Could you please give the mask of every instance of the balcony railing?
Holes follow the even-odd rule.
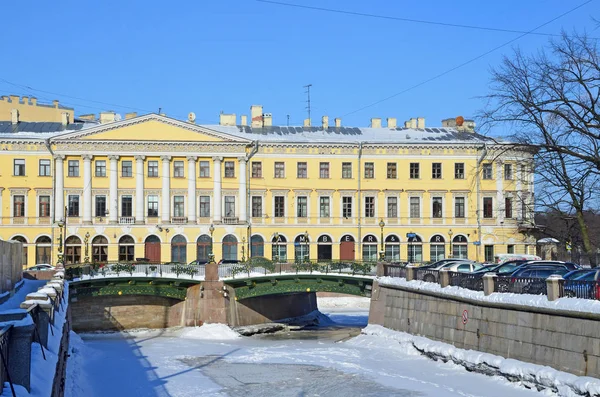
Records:
[[[120,217],[119,218],[119,224],[134,224],[135,222],[135,217],[131,216],[122,216]]]
[[[237,217],[223,217],[222,219],[222,223],[225,224],[238,224],[239,222],[239,218]]]
[[[171,223],[174,224],[185,224],[188,222],[188,218],[186,217],[171,217]]]

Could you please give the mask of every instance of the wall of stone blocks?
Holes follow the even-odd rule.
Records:
[[[13,241],[6,241],[0,240],[0,294],[8,291],[12,291],[17,283],[22,279],[22,243]]]
[[[373,294],[371,306],[370,323],[380,324],[388,328],[448,343],[458,348],[470,349],[537,364],[549,366],[559,370],[582,376],[600,377],[600,315],[557,310],[543,309],[532,307],[525,310],[521,306],[507,305],[502,306],[460,298],[453,299],[430,292],[412,290],[406,287],[377,286],[378,291]],[[468,313],[466,323],[462,320],[465,309]]]
[[[237,301],[234,298],[233,303],[230,307],[230,314],[228,320],[229,326],[242,326],[267,323],[279,320],[303,316],[317,310],[317,305],[316,294],[312,292],[307,293],[296,293],[273,295],[269,295],[250,298]]]

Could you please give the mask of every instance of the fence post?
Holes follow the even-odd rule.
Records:
[[[488,273],[484,274],[482,279],[483,281],[483,285],[484,295],[487,296],[495,292],[495,280],[497,277],[497,275],[492,273]]]
[[[450,286],[450,274],[448,270],[446,269],[441,269],[439,272],[439,283],[442,288],[449,286]]]
[[[380,261],[378,263],[377,261],[376,271],[376,275],[377,277],[381,277],[386,276],[385,271],[385,263]]]
[[[416,279],[416,268],[411,265],[407,265],[406,270],[406,279],[407,281],[411,281]]]
[[[549,301],[554,301],[561,297],[560,294],[560,286],[563,279],[561,275],[551,275],[546,279],[547,293],[547,297]]]
[[[9,355],[8,360],[9,366],[7,370],[10,374],[11,379],[13,383],[24,387],[27,391],[31,391],[30,386],[31,362],[31,352],[34,328],[34,324],[20,326],[12,326],[9,342]]]

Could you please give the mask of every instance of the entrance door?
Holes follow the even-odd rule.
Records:
[[[144,257],[150,262],[157,263],[161,262],[161,244],[159,238],[156,236],[149,236],[145,241],[145,246]]]
[[[351,261],[355,260],[355,245],[354,238],[350,235],[346,235],[342,237],[340,244],[340,260]]]
[[[328,261],[332,259],[332,242],[329,236],[325,235],[321,235],[316,242],[318,243],[317,250],[317,255],[318,261]]]

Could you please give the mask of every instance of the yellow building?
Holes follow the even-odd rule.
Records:
[[[289,262],[310,259],[376,260],[382,252],[387,260],[421,262],[451,256],[490,261],[496,253],[534,253],[535,241],[527,233],[532,224],[533,178],[530,153],[506,150],[506,145],[495,143],[474,132],[474,123],[460,119],[445,119],[441,128],[426,128],[424,118],[411,119],[399,128],[391,117],[383,128],[380,119],[372,119],[370,128],[342,127],[338,118],[331,127],[326,116],[317,128],[308,119],[303,127],[273,127],[271,114],[263,113],[261,106],[252,106],[249,125],[246,116],[220,115],[220,125],[195,125],[192,113],[186,122],[155,114],[127,116],[120,121],[73,118],[73,110],[60,107],[57,102],[50,109],[61,116],[34,113],[41,104],[26,104],[13,96],[0,100],[0,239],[23,241],[27,267],[40,263],[56,263],[63,241],[66,262],[133,260],[140,258],[168,262],[206,261],[212,248],[217,260],[239,260],[252,254]]]

